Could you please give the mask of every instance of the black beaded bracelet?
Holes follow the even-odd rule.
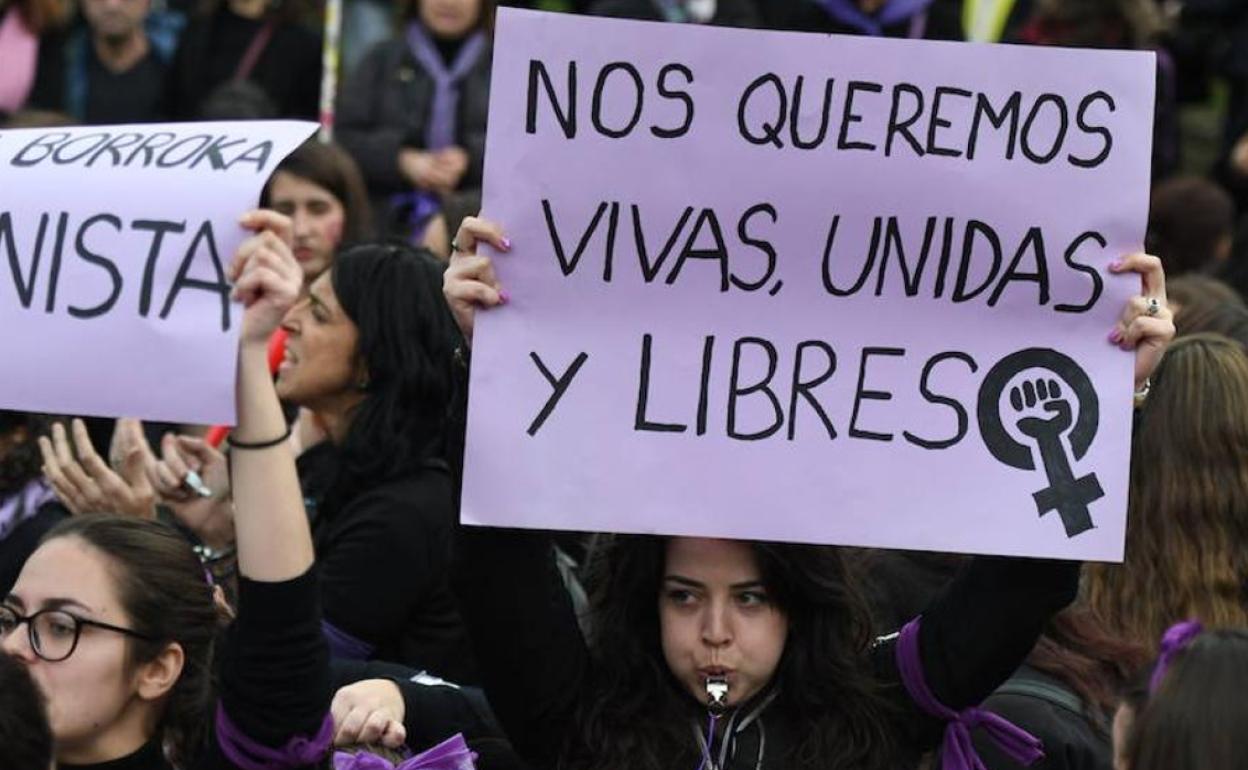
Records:
[[[249,442],[245,443],[236,441],[232,434],[229,441],[231,449],[252,450],[258,450],[265,449],[277,446],[285,442],[290,438],[292,431],[291,427],[288,425],[283,435],[271,440],[258,442]]]

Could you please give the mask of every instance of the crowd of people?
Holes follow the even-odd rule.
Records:
[[[1248,398],[1248,5],[1228,0],[894,0],[604,0],[531,4],[571,12],[659,21],[897,37],[1156,50],[1158,58],[1151,211],[1144,254],[1124,254],[1109,269],[1139,278],[1108,343],[1134,352],[1136,400],[1125,563],[1093,564],[689,538],[460,528],[458,516],[468,378],[476,314],[507,312],[508,296],[487,255],[511,250],[505,223],[479,218],[495,6],[490,0],[347,0],[333,143],[311,140],[281,162],[243,223],[252,233],[228,265],[235,298],[244,305],[236,396],[238,420],[223,443],[204,427],[0,411],[0,769],[282,769],[848,770],[891,769],[1243,770],[1248,754],[1248,517]],[[199,5],[139,0],[0,0],[0,111],[8,127],[320,116],[322,10],[294,0],[209,0]],[[1212,103],[1220,114],[1215,130],[1201,132],[1189,114]]]

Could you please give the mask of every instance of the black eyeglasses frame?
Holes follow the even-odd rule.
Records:
[[[11,607],[0,605],[0,617],[6,614],[11,615],[14,622],[12,633],[16,632],[19,626],[26,624],[28,641],[34,654],[46,662],[60,662],[68,659],[75,652],[81,637],[82,627],[87,626],[99,628],[150,642],[155,641],[152,637],[130,629],[81,617],[62,608],[45,608],[29,615],[23,616]],[[56,613],[69,618],[73,621],[74,633],[72,642],[67,653],[63,657],[52,658],[42,653],[34,628],[34,621],[41,616]]]

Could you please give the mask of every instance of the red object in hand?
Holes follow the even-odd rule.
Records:
[[[288,334],[285,329],[279,327],[273,334],[269,340],[267,360],[270,373],[275,374],[284,356],[284,349]],[[205,437],[206,443],[215,448],[219,447],[228,435],[230,431],[229,426],[220,425],[211,427]]]

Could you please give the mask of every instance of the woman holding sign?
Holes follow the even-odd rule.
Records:
[[[465,534],[464,608],[490,701],[518,751],[535,766],[619,770],[898,768],[938,745],[944,728],[946,768],[969,767],[968,725],[984,724],[1021,764],[1039,756],[1035,740],[1008,724],[997,723],[974,708],[1017,668],[1034,644],[1046,620],[1074,597],[1078,575],[1077,563],[977,557],[921,617],[890,638],[875,640],[868,610],[842,552],[832,547],[678,537],[612,536],[590,561],[591,610],[585,639],[558,578],[546,535],[482,529]],[[505,253],[511,246],[498,225],[471,218],[460,229],[443,291],[462,330],[470,337],[476,310],[504,305],[508,298],[479,242]],[[1144,384],[1173,333],[1159,260],[1136,254],[1115,263],[1114,271],[1140,273],[1145,296],[1132,298],[1109,342],[1136,351],[1136,381]]]
[[[0,648],[27,667],[47,701],[58,766],[150,769],[314,767],[326,752],[332,733],[326,646],[322,635],[313,548],[292,459],[282,445],[287,429],[266,364],[266,341],[301,292],[301,271],[289,250],[273,247],[287,220],[269,212],[252,212],[243,223],[262,232],[242,245],[230,269],[236,295],[246,306],[241,335],[233,464],[241,612],[218,643],[223,620],[199,559],[178,531],[153,521],[107,515],[77,517],[54,529],[25,565],[15,586],[0,602]]]

